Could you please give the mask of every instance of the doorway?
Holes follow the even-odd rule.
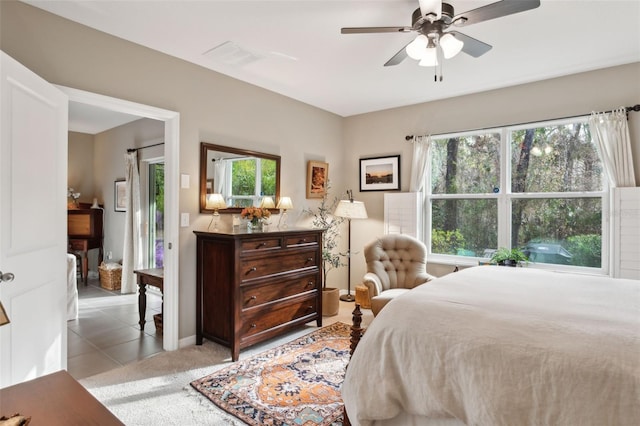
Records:
[[[177,284],[179,273],[179,231],[178,224],[179,210],[178,193],[179,171],[179,113],[175,112],[80,90],[62,86],[56,86],[69,97],[69,101],[103,108],[128,114],[164,121],[164,160],[163,171],[166,178],[164,186],[164,198],[163,254],[164,281],[163,304],[163,349],[167,351],[178,349],[178,288]]]

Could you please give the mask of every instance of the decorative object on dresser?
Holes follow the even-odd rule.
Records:
[[[256,207],[245,207],[241,212],[241,217],[247,220],[248,230],[261,231],[263,228],[267,219],[271,216],[270,210],[266,208]]]
[[[287,210],[293,209],[293,204],[290,197],[281,197],[278,203],[277,208],[281,211],[281,216],[278,223],[278,227],[287,228],[288,224],[287,223]]]
[[[210,230],[211,225],[214,224],[214,230],[217,230],[218,225],[220,218],[219,210],[228,208],[222,195],[218,193],[208,194],[206,208],[213,210],[212,217],[208,227]]]
[[[68,221],[67,225],[68,235],[68,251],[73,254],[77,254],[81,256],[82,274],[85,286],[88,284],[88,251],[92,249],[99,249],[98,264],[102,263],[103,257],[103,209],[86,209],[74,209],[68,210]]]
[[[322,316],[334,316],[338,314],[339,308],[339,288],[327,286],[328,275],[329,271],[347,265],[342,260],[346,253],[337,252],[338,243],[340,238],[340,225],[344,222],[344,218],[334,216],[333,212],[339,201],[338,197],[334,197],[332,201],[329,201],[329,195],[330,181],[327,186],[327,190],[324,194],[317,210],[309,208],[303,210],[302,212],[312,216],[312,227],[324,230],[322,245]]]
[[[229,232],[195,232],[197,239],[196,328],[196,344],[201,345],[204,337],[231,348],[232,361],[237,360],[241,349],[279,335],[293,328],[315,320],[318,327],[322,326],[322,303],[320,282],[321,247],[323,229],[290,228],[286,230],[266,230],[260,233],[253,233],[240,229]]]
[[[338,217],[346,218],[348,222],[348,250],[347,254],[348,274],[348,291],[346,295],[340,296],[340,300],[351,302],[355,300],[355,297],[351,294],[350,277],[351,241],[351,219],[364,219],[368,218],[366,208],[363,202],[358,201],[354,201],[352,190],[347,190],[348,200],[341,200],[335,210],[334,215]]]

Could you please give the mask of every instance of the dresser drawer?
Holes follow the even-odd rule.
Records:
[[[303,300],[285,305],[268,311],[260,310],[242,314],[242,328],[240,332],[243,340],[273,328],[307,316],[312,315],[318,311],[317,298],[314,294]]]
[[[302,234],[304,235],[291,236],[285,237],[285,247],[296,247],[310,245],[317,245],[321,243],[320,238],[321,240],[321,235],[315,234]]]
[[[271,238],[265,238],[246,240],[241,242],[241,254],[245,254],[271,250],[280,249],[282,244],[281,242],[281,238],[273,237]]]
[[[308,250],[302,250],[292,253],[279,253],[272,256],[267,256],[243,261],[240,266],[240,277],[243,282],[272,275],[317,267],[316,256],[316,251],[312,249]]]
[[[307,292],[316,291],[317,287],[318,273],[313,273],[296,278],[263,285],[255,285],[242,287],[241,292],[242,310],[252,308],[267,303],[275,301]]]
[[[78,240],[70,239],[69,242],[69,249],[75,251],[87,251],[88,249],[88,241],[86,240]]]

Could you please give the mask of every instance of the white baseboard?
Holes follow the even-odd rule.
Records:
[[[192,335],[181,339],[179,339],[178,346],[180,348],[182,348],[195,345],[196,343],[196,335]]]

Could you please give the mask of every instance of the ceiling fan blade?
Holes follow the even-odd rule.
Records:
[[[373,33],[405,32],[412,32],[412,27],[346,27],[341,29],[341,33],[344,34]]]
[[[442,0],[419,0],[419,5],[422,17],[432,14],[435,20],[439,20],[442,15]]]
[[[455,31],[448,31],[452,34],[458,39],[464,42],[462,49],[462,51],[474,57],[478,57],[486,53],[491,50],[492,46],[462,33]]]
[[[534,9],[540,6],[540,0],[503,0],[462,13],[453,18],[453,24],[457,26],[465,26],[501,17]]]
[[[406,46],[412,42],[408,43],[384,64],[385,68],[387,66],[392,66],[400,64],[403,60],[407,58],[406,47]]]

